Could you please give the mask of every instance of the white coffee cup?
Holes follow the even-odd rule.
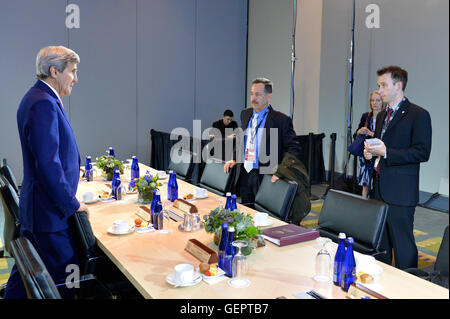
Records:
[[[128,221],[124,220],[115,220],[113,223],[113,231],[117,233],[125,232],[129,230],[130,228]]]
[[[82,201],[85,202],[89,202],[94,200],[94,195],[95,197],[94,193],[90,192],[86,192],[82,194]]]
[[[194,276],[195,272],[194,270],[194,266],[190,264],[179,264],[174,267],[175,273],[175,282],[177,285],[189,283],[194,281]]]
[[[266,213],[258,212],[260,213],[255,213],[254,217],[256,226],[257,225],[267,225],[269,220],[268,219],[268,214]]]
[[[207,190],[203,188],[196,187],[194,190],[194,195],[196,198],[200,198],[208,196],[207,195]]]

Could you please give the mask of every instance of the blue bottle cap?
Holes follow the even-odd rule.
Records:
[[[347,239],[347,243],[350,244],[354,244],[354,240],[353,237],[348,237]]]

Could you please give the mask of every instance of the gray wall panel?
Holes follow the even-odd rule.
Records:
[[[233,112],[235,120],[240,124],[240,113],[245,106],[245,95],[246,85],[245,81],[247,10],[247,2],[241,0],[221,1],[199,0],[197,4],[196,43],[196,100],[195,111],[196,119],[202,120],[202,130],[210,126],[212,122],[222,118],[223,111],[230,108]]]
[[[177,127],[184,127],[192,131],[192,121],[194,117],[195,81],[195,1],[160,0],[151,2],[142,0],[138,2],[138,55],[137,60],[138,68],[137,72],[138,78],[138,113],[137,117],[139,160],[150,164],[150,129],[168,132]]]
[[[69,46],[80,55],[79,73],[79,81],[75,86],[70,97],[70,117],[74,131],[77,137],[83,163],[86,155],[99,156],[110,146],[114,147],[116,156],[122,160],[129,158],[137,153],[136,142],[136,24],[136,2],[127,0],[80,0],[73,2],[79,5],[81,13],[80,29],[71,29],[69,35]]]

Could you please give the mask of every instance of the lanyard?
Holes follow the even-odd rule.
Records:
[[[264,120],[267,115],[267,114],[269,110],[267,109],[263,115],[261,119],[255,128],[254,131],[251,131],[250,142],[250,144],[254,144],[255,137],[258,129]],[[256,112],[252,117],[251,121],[253,120],[253,116],[257,116]]]

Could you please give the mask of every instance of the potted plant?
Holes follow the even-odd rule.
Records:
[[[102,170],[102,175],[107,179],[105,180],[111,181],[113,177],[114,171],[115,168],[119,169],[121,175],[124,171],[123,166],[123,162],[118,160],[114,157],[109,155],[103,155],[101,156],[96,158],[97,165],[97,169],[98,168]]]
[[[205,230],[209,233],[214,233],[214,244],[219,245],[222,229],[221,227],[224,222],[227,222],[229,226],[234,226],[235,230],[235,240],[246,240],[249,245],[241,250],[245,255],[249,255],[251,253],[252,249],[258,247],[258,238],[262,231],[253,225],[253,217],[249,214],[245,214],[237,209],[233,211],[228,210],[221,207],[218,207],[207,215],[203,216],[205,223]]]
[[[139,203],[144,204],[148,204],[152,202],[153,196],[153,190],[158,188],[162,184],[159,181],[159,175],[157,174],[154,176],[150,175],[148,170],[145,175],[140,177],[141,178],[131,181],[131,188],[138,191],[138,199]]]

